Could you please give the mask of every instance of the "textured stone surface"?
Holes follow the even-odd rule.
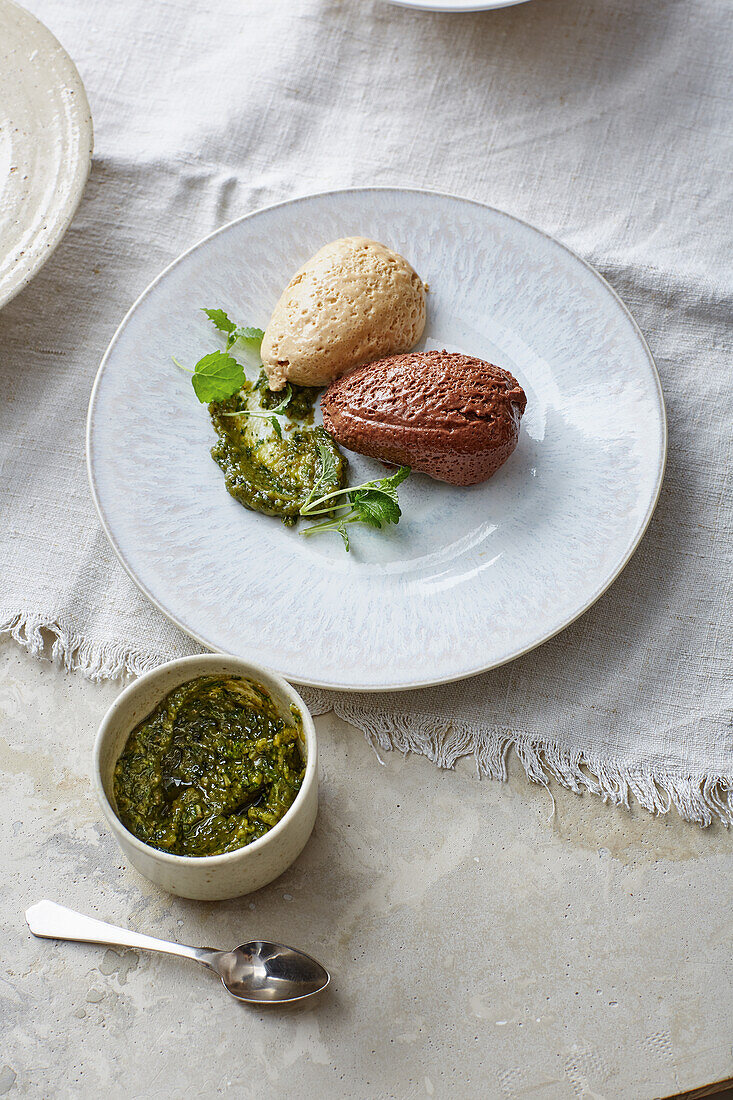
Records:
[[[120,687],[92,684],[33,660],[8,641],[0,647],[0,734],[3,954],[0,975],[0,1095],[37,1097],[96,1096],[125,1097],[236,1096],[422,1097],[652,1098],[733,1073],[731,1038],[731,838],[721,829],[702,830],[683,821],[623,811],[555,789],[556,813],[547,792],[514,773],[508,785],[477,781],[469,767],[441,773],[424,759],[391,756],[381,765],[358,733],[332,716],[318,719],[322,765],[321,809],[313,838],[299,860],[280,880],[252,897],[224,903],[191,903],[168,897],[127,869],[92,797],[88,778],[91,744],[99,718]],[[41,896],[143,931],[195,944],[230,946],[259,934],[301,945],[330,966],[334,981],[326,998],[308,1010],[258,1012],[233,1003],[210,975],[183,960],[32,939],[22,911]]]

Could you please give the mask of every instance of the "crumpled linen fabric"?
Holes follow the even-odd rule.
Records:
[[[474,15],[437,15],[402,9],[378,0],[149,0],[90,5],[78,0],[25,0],[71,53],[85,82],[95,123],[95,156],[81,207],[58,250],[28,287],[0,312],[0,561],[0,627],[38,655],[46,651],[92,678],[121,676],[197,650],[134,587],[105,541],[88,491],[84,458],[84,425],[89,394],[102,353],[127,309],[157,273],[182,250],[230,219],[284,198],[336,187],[375,184],[427,187],[475,198],[508,211],[556,237],[598,268],[630,307],[656,358],[666,398],[670,433],[667,471],[655,517],[634,558],[602,600],[563,633],[512,664],[462,683],[403,694],[353,695],[307,691],[315,711],[334,709],[363,729],[376,746],[420,752],[447,766],[472,753],[481,774],[502,778],[508,752],[515,751],[530,776],[662,812],[672,807],[700,824],[733,821],[733,738],[730,721],[730,495],[731,113],[730,56],[733,8],[716,0],[542,0]]]

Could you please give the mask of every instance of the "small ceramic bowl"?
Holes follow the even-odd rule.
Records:
[[[94,785],[103,813],[125,856],[140,873],[170,893],[197,900],[218,900],[236,897],[259,889],[278,877],[299,856],[311,833],[316,818],[318,791],[316,733],[311,715],[299,695],[282,678],[267,670],[234,657],[206,654],[172,661],[142,676],[123,691],[108,710],[99,728],[94,747]],[[200,857],[180,856],[158,850],[142,842],[126,829],[117,816],[113,791],[114,768],[130,734],[137,724],[153,711],[168,693],[183,683],[204,675],[237,675],[256,681],[267,689],[286,718],[290,719],[290,705],[294,704],[302,715],[303,751],[306,766],[302,786],[290,808],[278,823],[262,837],[239,849],[221,855]]]

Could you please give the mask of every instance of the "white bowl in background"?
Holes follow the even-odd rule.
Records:
[[[317,810],[318,789],[316,733],[312,718],[302,699],[284,679],[266,669],[234,657],[214,654],[205,654],[180,659],[164,664],[136,680],[119,695],[107,712],[98,730],[94,748],[93,783],[102,811],[125,856],[140,873],[170,893],[197,900],[222,900],[253,892],[274,880],[298,857],[312,832]],[[239,849],[221,855],[198,857],[176,855],[156,849],[135,837],[122,823],[117,815],[113,790],[114,768],[131,732],[170,692],[183,683],[207,675],[230,675],[243,676],[264,686],[274,699],[284,718],[290,719],[290,705],[294,704],[301,713],[305,772],[301,788],[292,805],[279,822],[262,837]]]
[[[0,0],[0,103],[2,107],[2,149],[0,157],[0,308],[22,289],[50,257],[64,235],[78,207],[90,169],[93,144],[93,128],[89,105],[79,73],[59,42],[37,18],[11,0]]]

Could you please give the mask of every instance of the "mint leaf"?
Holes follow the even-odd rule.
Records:
[[[260,343],[264,337],[264,331],[258,328],[252,327],[233,327],[230,331],[235,335],[235,339],[239,339],[247,341],[256,341]]]
[[[306,536],[327,531],[334,531],[338,533],[343,540],[346,551],[349,552],[350,548],[350,543],[346,525],[350,521],[347,516],[342,519],[326,520],[306,528],[302,533]]]
[[[332,452],[318,439],[317,444],[320,459],[321,469],[319,479],[319,484],[337,481],[337,474],[336,463]]]
[[[228,334],[233,333],[236,329],[234,322],[230,320],[225,311],[220,309],[210,309],[204,308],[203,311],[215,326],[219,330]]]
[[[316,443],[320,460],[320,473],[300,510],[304,516],[314,507],[327,498],[322,497],[315,500],[321,487],[338,481],[336,463],[332,453],[321,441],[317,439]],[[335,495],[341,495],[348,490],[337,490]],[[329,513],[333,508],[324,508],[321,513]]]
[[[247,345],[251,351],[258,352],[264,333],[262,329],[251,327],[237,327],[224,310],[204,308],[203,311],[216,328],[227,335],[226,349],[228,352],[237,341],[241,341]]]
[[[397,469],[393,475],[382,479],[376,483],[383,491],[387,491],[388,489],[395,488],[405,480],[411,474],[411,468],[408,466],[402,466]]]
[[[235,327],[229,333],[227,340],[227,351],[236,343],[241,341],[252,353],[259,354],[261,343],[264,336],[263,330],[251,327]]]
[[[396,492],[394,498],[380,489],[370,488],[349,493],[350,500],[359,520],[377,528],[381,528],[382,524],[398,523],[401,515],[401,510],[396,498]]]
[[[192,382],[196,395],[202,403],[225,400],[240,390],[245,380],[244,368],[233,357],[221,351],[217,351],[203,357],[195,366]]]
[[[367,496],[368,506],[366,510],[377,511],[384,516],[383,522],[398,522],[400,513],[396,488],[411,472],[410,467],[404,466],[399,468],[394,475],[383,479],[367,482],[351,488],[338,489],[319,498],[314,499],[322,482],[333,478],[334,467],[328,465],[334,461],[326,448],[319,443],[318,447],[322,465],[322,472],[311,493],[300,509],[301,515],[327,514],[337,507],[358,506],[360,499]],[[378,506],[375,494],[380,494],[384,498]],[[395,506],[389,510],[387,506],[390,501]],[[346,500],[336,501],[337,497],[346,497]]]
[[[410,468],[406,466],[402,466],[393,475],[374,481],[365,483],[354,491],[361,490],[374,489],[388,496],[396,505],[398,501],[397,486],[409,476]]]

